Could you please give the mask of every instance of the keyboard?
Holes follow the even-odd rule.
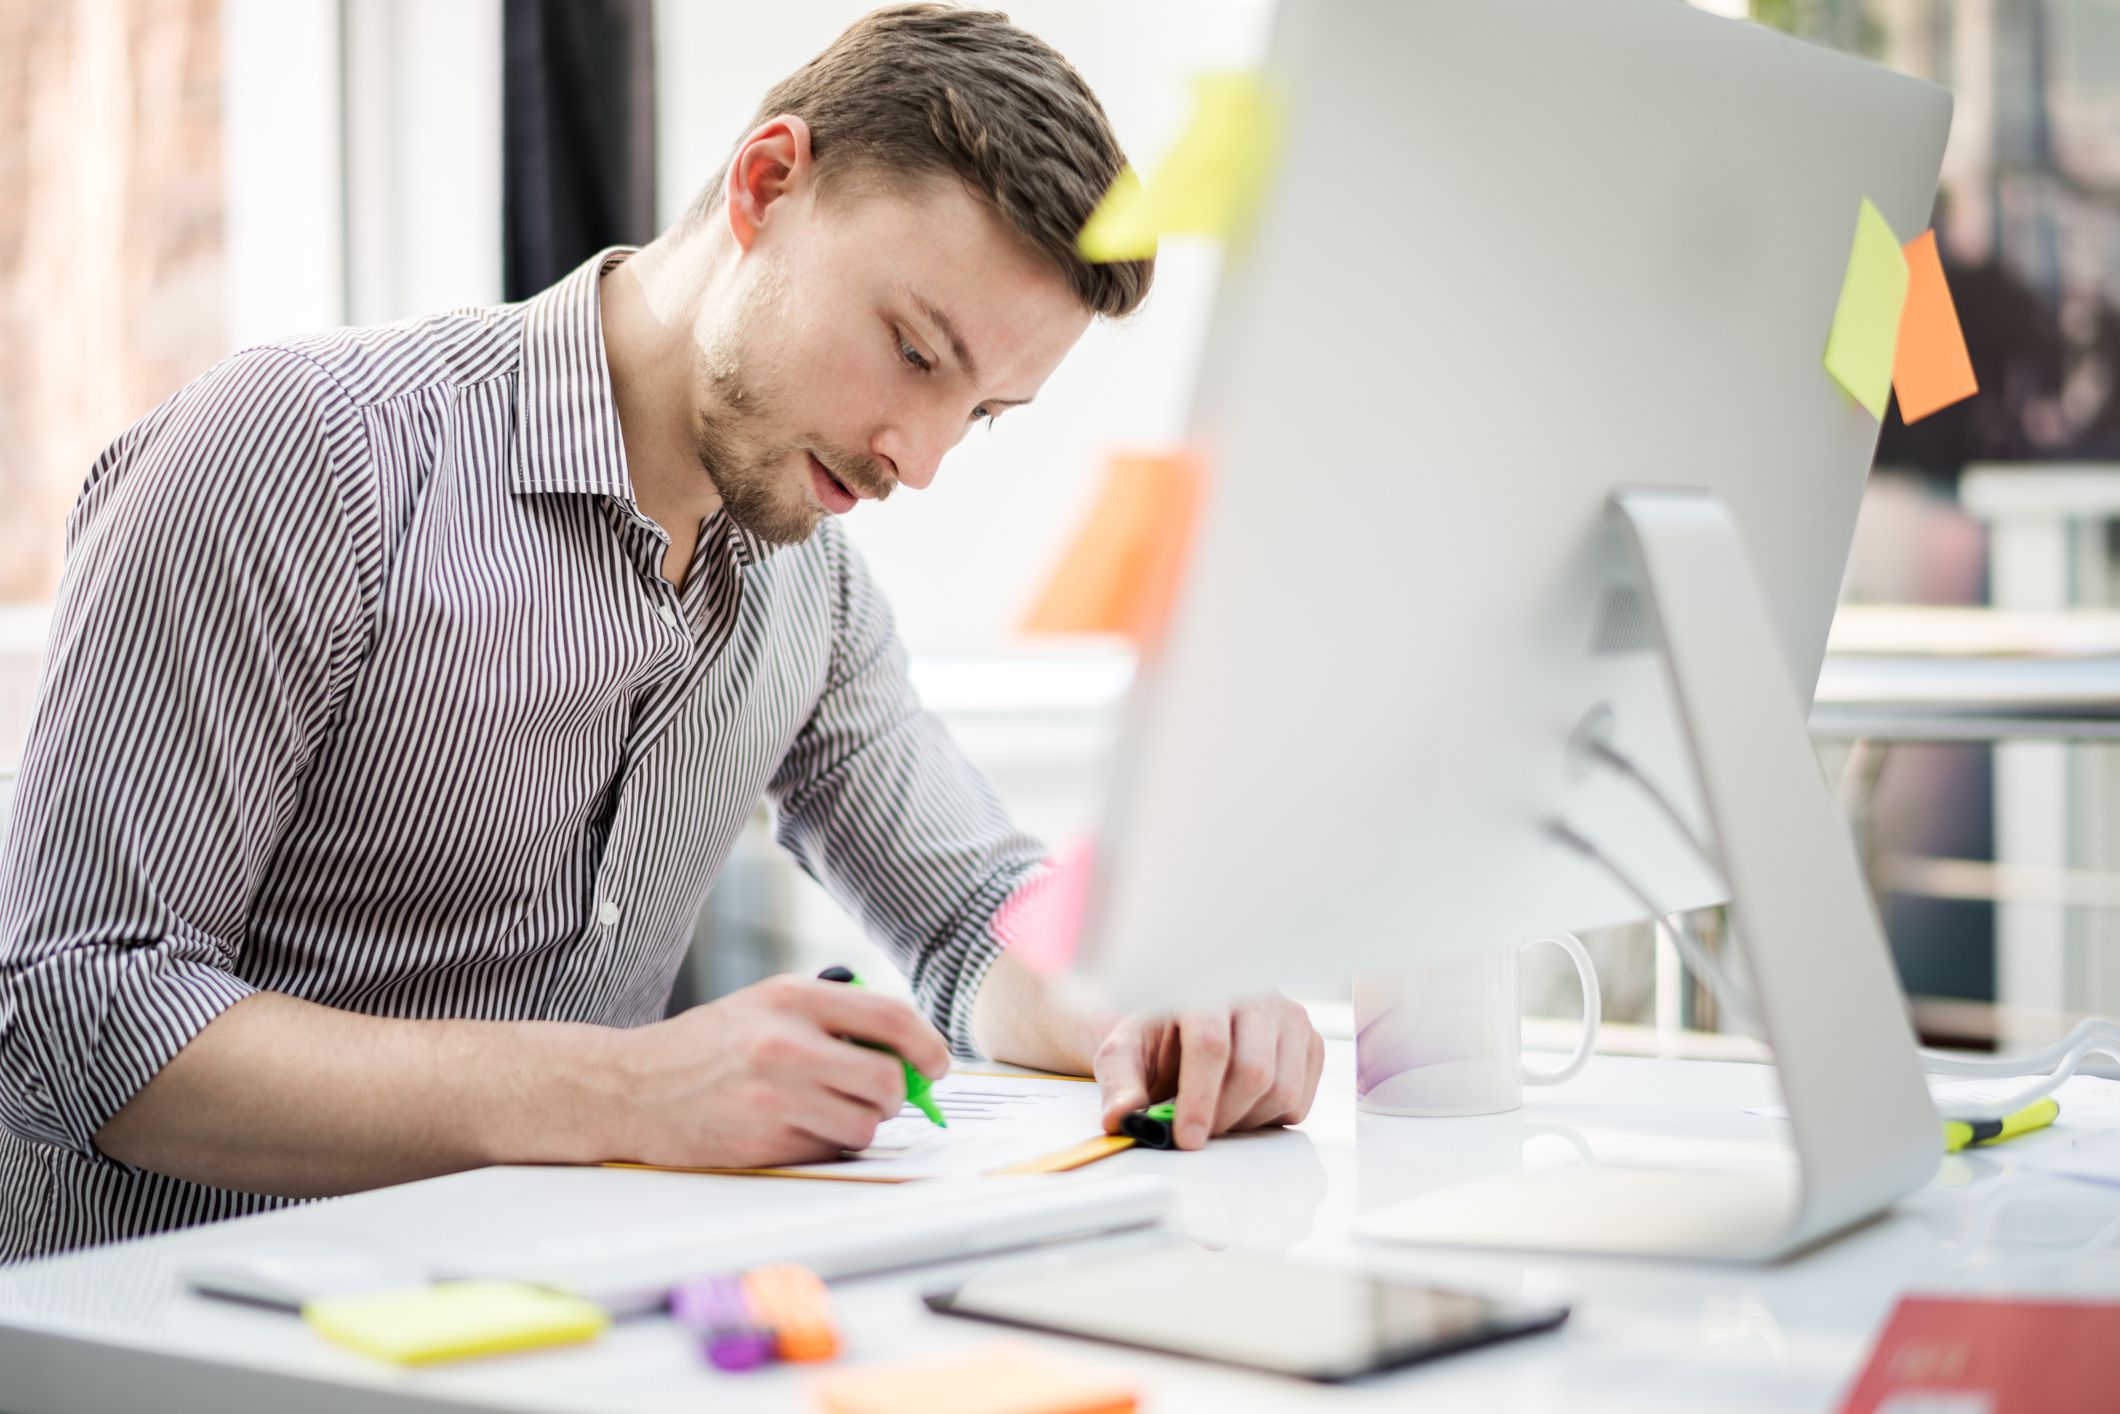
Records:
[[[514,1279],[548,1286],[592,1299],[619,1316],[660,1309],[669,1288],[690,1277],[783,1262],[802,1264],[828,1280],[1161,1223],[1172,1206],[1171,1184],[1159,1176],[1138,1174],[1091,1177],[1044,1175],[917,1181],[894,1185],[844,1184],[855,1192],[764,1210],[741,1210],[633,1231],[558,1234],[497,1250],[445,1253],[432,1262],[437,1277]],[[820,1190],[843,1186],[818,1182]]]

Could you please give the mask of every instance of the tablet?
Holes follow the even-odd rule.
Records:
[[[1567,1307],[1500,1301],[1465,1292],[1417,1285],[1357,1270],[1340,1270],[1180,1245],[1118,1254],[1058,1266],[995,1271],[924,1298],[932,1310],[1323,1381],[1339,1381],[1558,1326],[1568,1315]]]

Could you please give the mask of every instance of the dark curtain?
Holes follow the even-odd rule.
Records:
[[[504,0],[504,287],[507,300],[523,299],[549,286],[605,245],[644,243],[655,234],[652,0]]]

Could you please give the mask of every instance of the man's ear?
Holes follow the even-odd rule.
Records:
[[[725,204],[730,228],[741,250],[750,251],[774,203],[787,194],[805,188],[811,180],[812,164],[809,129],[805,120],[792,114],[779,114],[767,120],[743,139],[730,161],[725,180]]]

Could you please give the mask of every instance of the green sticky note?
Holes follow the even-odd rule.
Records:
[[[1909,285],[1909,268],[1900,242],[1872,201],[1864,197],[1858,212],[1855,234],[1824,356],[1825,367],[1841,387],[1881,421],[1887,411],[1900,320]]]

